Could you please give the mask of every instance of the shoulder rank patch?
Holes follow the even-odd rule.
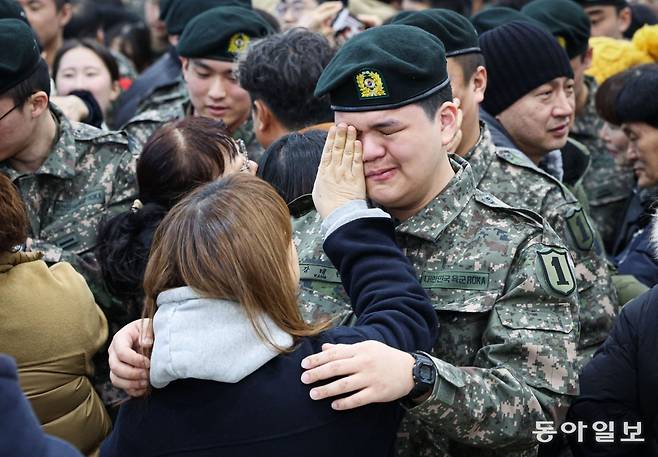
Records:
[[[576,280],[570,264],[567,252],[563,249],[551,247],[545,249],[539,250],[536,263],[536,270],[537,276],[541,284],[548,291],[552,291],[564,296],[568,296],[576,290]]]
[[[588,251],[591,249],[594,242],[594,232],[582,208],[573,211],[566,218],[567,228],[576,248],[582,251]]]
[[[384,97],[389,96],[383,80],[379,72],[372,70],[364,70],[355,75],[358,91],[358,95],[360,99]]]
[[[228,52],[233,54],[237,54],[246,51],[250,41],[250,37],[243,33],[237,33],[232,35],[229,41]]]

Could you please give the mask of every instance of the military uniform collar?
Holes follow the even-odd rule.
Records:
[[[59,108],[50,103],[49,110],[57,125],[57,133],[56,138],[45,161],[41,166],[34,174],[37,175],[50,175],[65,179],[71,178],[75,176],[75,166],[80,152],[76,150],[73,132],[74,127]],[[21,176],[27,175],[32,173],[20,172],[3,163],[0,168],[12,181]]]
[[[489,128],[482,122],[480,122],[480,135],[478,141],[474,147],[468,152],[464,158],[470,166],[472,171],[475,184],[477,187],[484,177],[491,164],[495,160],[496,154],[496,147],[493,142]]]
[[[415,236],[434,243],[443,231],[461,212],[465,208],[475,192],[475,186],[471,166],[461,157],[454,155],[450,155],[450,163],[456,175],[451,179],[446,187],[424,208],[417,214],[399,224],[396,229],[397,233]]]

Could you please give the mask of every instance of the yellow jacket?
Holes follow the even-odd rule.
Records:
[[[12,253],[0,252],[0,351],[16,358],[21,386],[46,432],[70,442],[88,456],[97,455],[100,443],[110,431],[111,421],[99,396],[93,388],[90,377],[93,373],[92,357],[105,342],[108,336],[107,322],[82,276],[67,263],[59,263],[49,268],[38,253]]]

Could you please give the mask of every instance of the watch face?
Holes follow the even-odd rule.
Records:
[[[424,382],[432,382],[434,379],[434,369],[433,365],[422,364],[424,365],[420,366],[419,373],[419,378]]]

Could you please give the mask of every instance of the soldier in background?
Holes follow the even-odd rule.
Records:
[[[588,15],[590,19],[592,27],[592,36],[597,37],[602,36],[617,39],[623,39],[625,31],[630,27],[632,20],[632,14],[631,9],[627,0],[573,0],[580,4]]]
[[[246,51],[250,42],[270,34],[273,29],[256,13],[243,7],[217,7],[202,13],[189,22],[180,38],[177,49],[182,59],[183,73],[187,86],[187,97],[184,101],[145,112],[132,119],[123,128],[139,150],[155,130],[166,122],[189,115],[201,115],[224,121],[229,132],[235,139],[243,140],[252,158],[257,159],[262,151],[255,138],[250,117],[251,109],[251,100],[247,91],[241,88],[237,80],[237,64],[235,60],[239,54]]]
[[[608,151],[599,133],[603,127],[603,120],[598,116],[595,105],[596,92],[598,87],[594,78],[585,74],[592,61],[592,49],[588,44],[590,36],[590,22],[588,16],[581,7],[571,0],[535,0],[522,9],[523,13],[541,22],[547,27],[567,53],[574,73],[575,111],[575,121],[570,131],[570,136],[584,145],[590,153],[590,165],[583,178],[582,184],[588,199],[590,215],[599,230],[607,251],[610,252],[613,246],[618,222],[618,215],[623,212],[631,195],[634,184],[632,169],[620,165]]]

